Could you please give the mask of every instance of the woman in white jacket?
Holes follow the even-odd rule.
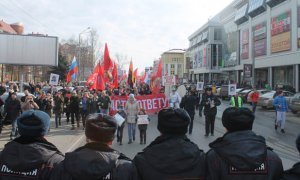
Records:
[[[131,144],[134,140],[135,142],[135,135],[137,116],[139,109],[139,105],[135,98],[133,94],[130,94],[127,102],[125,107],[125,111],[127,116],[128,132],[129,141],[128,144]]]

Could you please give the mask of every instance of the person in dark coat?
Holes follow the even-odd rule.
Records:
[[[12,122],[12,128],[10,136],[11,141],[12,140],[14,136],[15,138],[17,135],[17,118],[20,116],[21,112],[21,102],[17,99],[17,95],[16,92],[12,92],[14,93],[11,93],[11,97],[10,99],[6,101],[4,108],[5,108],[4,110],[5,114],[6,112],[5,121],[9,121]]]
[[[119,145],[122,145],[123,135],[123,130],[125,126],[126,119],[127,116],[125,112],[124,107],[121,103],[119,103],[117,108],[117,112],[120,116],[124,118],[125,120],[121,125],[122,126],[118,126],[117,129],[117,142],[119,142]]]
[[[64,97],[64,111],[66,114],[66,118],[67,124],[69,123],[70,119],[70,114],[71,110],[70,107],[70,103],[71,93],[69,92],[67,92]]]
[[[0,180],[38,179],[41,180],[49,178],[54,167],[60,163],[64,158],[63,154],[56,148],[56,146],[47,141],[44,137],[47,133],[50,125],[50,117],[44,112],[37,110],[29,110],[23,113],[17,120],[19,131],[20,136],[12,141],[7,143],[4,148],[2,152],[0,152]]]
[[[86,138],[86,145],[80,147],[74,151],[66,154],[65,160],[55,169],[50,179],[57,180],[71,180],[75,179],[86,180],[94,180],[105,179],[122,180],[133,179],[135,176],[135,170],[132,165],[131,160],[121,153],[111,148],[110,144],[111,145],[114,138],[115,132],[117,128],[117,124],[114,118],[110,116],[103,114],[91,114],[87,117],[86,124],[85,132]]]
[[[197,105],[199,101],[198,97],[197,96],[195,91],[194,90],[190,90],[188,95],[185,95],[182,99],[180,105],[180,107],[186,110],[190,117],[189,132],[189,134],[192,134],[193,127],[193,123],[195,114],[195,110]]]
[[[58,91],[56,94],[56,95],[53,99],[54,104],[53,111],[53,112],[55,116],[55,125],[57,129],[59,125],[60,127],[61,125],[61,115],[63,112],[64,103],[64,99],[61,92]]]
[[[300,162],[299,162],[295,164],[294,164],[292,168],[285,171],[283,177],[284,175],[283,180],[299,180],[300,178]],[[299,134],[296,140],[296,146],[298,150],[299,154],[300,152],[300,134]]]
[[[205,155],[203,151],[198,148],[198,146],[189,140],[186,135],[190,119],[188,113],[183,109],[167,108],[169,109],[162,109],[158,114],[158,123],[157,127],[161,134],[160,136],[156,138],[153,142],[134,157],[133,162],[136,168],[138,179],[149,180],[181,179],[205,179]]]
[[[202,95],[202,99],[200,103],[199,111],[199,115],[201,116],[203,107],[204,107],[205,123],[205,135],[206,137],[209,135],[209,131],[213,137],[214,133],[214,129],[215,119],[217,112],[217,105],[218,107],[221,103],[219,99],[213,94],[212,93],[212,89],[209,87],[205,89],[205,94]]]
[[[81,126],[79,124],[79,108],[80,100],[78,96],[77,95],[76,91],[74,91],[71,93],[70,102],[70,106],[71,120],[72,126],[71,130],[74,130],[75,128],[75,121],[74,116],[75,116],[77,124],[77,127]]]
[[[252,129],[254,118],[253,112],[247,108],[242,108],[230,107],[225,110],[222,116],[222,123],[225,128],[226,132],[223,137],[218,138],[213,142],[209,144],[210,150],[206,153],[207,175],[207,179],[214,180],[276,180],[281,178],[283,172],[283,168],[281,160],[276,153],[273,152],[272,149],[267,146],[264,137],[255,134]]]

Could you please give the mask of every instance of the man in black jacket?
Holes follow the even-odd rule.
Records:
[[[283,170],[281,159],[273,152],[271,148],[267,147],[265,140],[262,136],[259,136],[252,132],[252,127],[254,119],[254,116],[250,109],[246,108],[240,108],[232,107],[225,110],[222,117],[222,123],[226,130],[227,131],[224,136],[217,139],[213,142],[209,144],[211,150],[207,152],[206,160],[207,168],[207,178],[210,180],[276,180],[281,178]]]
[[[65,159],[54,171],[50,179],[57,180],[70,180],[74,179],[83,180],[89,180],[110,179],[116,180],[123,179],[121,180],[133,179],[135,176],[135,172],[130,160],[124,155],[111,148],[110,146],[114,138],[116,129],[117,129],[117,124],[114,118],[110,116],[102,114],[91,114],[87,117],[85,129],[86,140],[87,144],[79,148],[73,152],[67,153]]]
[[[72,126],[71,130],[74,130],[75,128],[75,121],[74,117],[76,118],[77,126],[77,127],[81,126],[79,124],[79,108],[80,100],[78,96],[77,95],[76,91],[73,91],[71,94],[70,101],[70,105],[69,103],[70,108],[71,120]]]
[[[199,116],[202,116],[202,110],[204,106],[205,124],[205,135],[206,137],[209,135],[209,131],[213,137],[214,135],[214,131],[215,117],[217,113],[217,107],[215,106],[219,106],[221,103],[219,99],[212,93],[212,89],[209,87],[205,89],[205,93],[202,95],[202,99],[200,103],[199,112]]]
[[[295,164],[294,165],[291,169],[285,171],[284,174],[284,178],[282,179],[287,180],[299,180],[300,178],[300,162],[299,162]],[[296,140],[296,146],[298,150],[299,154],[300,152],[300,134],[299,134]]]
[[[0,180],[7,180],[34,179],[48,179],[50,176],[53,169],[58,163],[62,161],[64,157],[60,151],[54,145],[47,141],[44,137],[48,131],[50,123],[50,117],[44,112],[37,110],[28,110],[21,115],[17,120],[18,129],[21,136],[6,144],[3,150],[0,154]]]
[[[193,90],[189,91],[189,94],[184,96],[181,101],[180,106],[182,108],[186,110],[190,117],[189,132],[189,134],[192,134],[193,126],[193,124],[195,112],[196,107],[199,101],[199,99],[196,94],[196,92],[193,88]]]
[[[186,136],[188,126],[190,118],[186,111],[182,109],[177,109],[170,108],[166,109],[162,109],[158,114],[158,123],[157,127],[161,134],[160,136],[155,139],[152,143],[141,152],[136,155],[133,161],[137,169],[138,179],[149,180],[181,179],[205,179],[205,155],[203,151],[199,149],[197,145],[190,141]]]

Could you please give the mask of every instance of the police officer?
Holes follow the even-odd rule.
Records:
[[[236,95],[231,97],[231,99],[230,103],[231,107],[235,107],[239,108],[243,106],[243,101],[241,97],[240,97],[238,93],[236,93]]]
[[[281,178],[283,170],[281,159],[267,146],[264,138],[255,134],[252,130],[253,120],[254,122],[254,116],[251,110],[247,108],[242,108],[230,107],[225,110],[222,116],[222,123],[225,128],[226,132],[223,137],[217,139],[209,145],[211,149],[207,153],[206,160],[208,173],[207,178],[211,180],[241,180],[239,179],[248,180],[276,180]]]
[[[85,126],[86,144],[72,152],[66,154],[65,160],[56,168],[52,174],[51,179],[56,180],[67,180],[78,179],[82,180],[115,179],[125,179],[123,180],[132,179],[134,176],[135,172],[130,160],[124,155],[111,148],[111,145],[114,138],[117,127],[117,123],[113,117],[103,114],[90,114],[87,118]]]
[[[181,179],[205,179],[205,165],[204,161],[205,157],[203,151],[199,149],[197,145],[190,141],[186,136],[188,126],[190,118],[185,110],[181,109],[167,108],[169,109],[162,109],[158,114],[158,123],[157,127],[161,134],[160,136],[155,139],[152,143],[141,152],[136,155],[133,161],[135,166],[137,169],[138,179],[149,180]]]
[[[296,163],[291,169],[285,171],[284,174],[284,178],[282,179],[287,180],[299,180],[300,178],[300,162]],[[296,146],[298,150],[299,154],[300,152],[300,134],[299,134],[296,140]]]
[[[217,109],[216,106],[219,106],[221,103],[219,99],[212,93],[212,89],[209,87],[208,86],[205,90],[205,92],[202,96],[201,103],[200,101],[199,113],[200,117],[202,114],[202,110],[204,106],[205,124],[205,135],[206,137],[209,135],[209,131],[213,137],[214,133],[214,131],[215,117],[217,113]]]
[[[189,132],[189,134],[192,134],[193,126],[193,121],[194,119],[196,106],[198,105],[199,99],[196,94],[196,93],[195,89],[191,89],[189,92],[189,94],[184,96],[181,101],[180,106],[182,108],[186,110],[190,117]]]
[[[63,160],[64,157],[60,151],[56,147],[56,146],[47,141],[44,137],[47,133],[50,125],[50,119],[49,115],[42,111],[36,110],[29,110],[24,112],[23,112],[21,116],[17,119],[17,123],[19,131],[20,136],[10,142],[6,144],[3,150],[0,154],[0,179],[3,180],[38,179],[49,179],[51,172],[56,165]]]

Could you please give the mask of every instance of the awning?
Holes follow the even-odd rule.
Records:
[[[248,16],[247,12],[248,8],[248,4],[245,4],[245,5],[241,7],[241,8],[237,10],[234,21],[236,24],[242,24],[242,23],[247,21],[248,20]]]
[[[265,0],[250,0],[249,3],[248,15],[252,17],[254,17],[260,14],[266,10],[265,5]]]

